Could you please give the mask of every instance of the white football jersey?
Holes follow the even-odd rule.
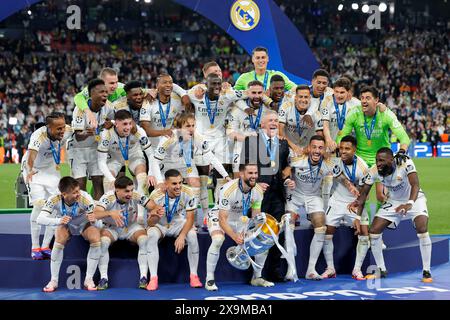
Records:
[[[84,214],[88,214],[93,212],[95,203],[91,196],[85,191],[81,190],[80,193],[80,197],[79,201],[71,206],[63,205],[63,199],[62,194],[53,195],[47,200],[42,210],[47,213],[49,217],[54,218],[60,218],[65,215],[69,215],[73,218],[80,215]]]
[[[402,202],[406,202],[410,199],[411,187],[408,178],[409,173],[417,172],[414,164],[412,160],[408,159],[406,162],[399,166],[395,166],[394,172],[390,175],[385,177],[381,176],[378,172],[376,164],[370,168],[369,172],[365,178],[365,183],[372,186],[378,179],[388,190],[388,199],[393,201]],[[420,188],[419,192],[424,193]]]
[[[114,113],[120,110],[126,110],[130,112],[135,123],[138,124],[140,123],[140,114],[141,110],[148,101],[144,100],[143,105],[140,109],[133,109],[129,106],[128,101],[126,96],[124,96],[113,102]]]
[[[227,135],[233,132],[243,134],[251,132],[257,132],[260,127],[261,121],[264,116],[269,110],[264,104],[259,108],[254,110],[252,117],[243,111],[247,106],[246,101],[242,100],[236,101],[236,106],[234,106],[229,114],[227,124]]]
[[[362,158],[356,156],[356,163],[355,170],[353,165],[345,165],[341,159],[337,159],[337,160],[342,172],[348,180],[350,180],[355,186],[360,187],[364,184],[364,180],[369,170],[368,166]],[[357,198],[351,194],[347,187],[340,182],[334,181],[332,191],[331,190],[332,198],[339,202],[352,202]],[[354,170],[354,179],[352,182],[353,171]]]
[[[314,97],[313,93],[312,86],[310,86],[311,98],[310,106],[309,109],[311,112],[316,111],[320,111],[322,104],[326,97],[330,96],[333,94],[333,90],[331,88],[327,88],[322,96],[318,97]]]
[[[336,140],[336,138],[340,130],[338,126],[337,115],[336,110],[336,106],[338,107],[339,117],[344,114],[344,119],[342,123],[342,130],[344,126],[345,119],[349,113],[349,111],[355,107],[361,105],[358,99],[353,99],[347,101],[343,104],[334,103],[333,95],[326,97],[323,102],[321,106],[321,113],[323,121],[328,121],[329,123],[330,133],[332,140]],[[345,106],[345,112],[343,111]]]

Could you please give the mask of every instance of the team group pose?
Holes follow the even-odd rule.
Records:
[[[106,68],[75,97],[75,109],[69,126],[63,114],[54,112],[46,118],[46,123],[33,133],[22,163],[22,172],[33,208],[30,219],[32,248],[31,257],[36,260],[50,259],[51,279],[43,290],[50,293],[56,290],[65,246],[72,235],[81,235],[89,244],[85,285],[86,290],[104,290],[108,288],[109,247],[119,240],[127,240],[139,246],[137,287],[151,291],[158,290],[159,241],[167,236],[175,238],[174,251],[179,254],[187,246],[190,286],[194,288],[204,287],[197,273],[199,262],[198,232],[207,231],[212,239],[207,253],[205,289],[218,290],[215,271],[225,238],[229,237],[238,245],[244,243],[245,222],[263,212],[271,214],[286,226],[278,239],[289,254],[296,255],[300,249],[291,242],[296,224],[314,229],[305,279],[320,280],[335,277],[333,234],[345,221],[352,225],[358,238],[352,277],[357,280],[388,276],[383,255],[382,232],[387,227],[395,227],[404,219],[413,219],[420,243],[424,282],[432,282],[430,269],[431,241],[427,230],[428,216],[425,196],[421,189],[414,163],[406,154],[410,141],[404,129],[388,106],[380,103],[377,89],[370,86],[362,87],[360,97],[353,97],[352,79],[342,74],[333,84],[327,71],[320,69],[313,72],[311,86],[297,85],[281,72],[267,69],[269,58],[267,49],[258,46],[252,53],[253,70],[241,75],[234,86],[222,80],[221,68],[215,61],[203,65],[204,82],[190,89],[175,85],[170,74],[159,74],[155,88],[145,88],[138,80],[122,84],[115,69]],[[269,287],[280,281],[294,280],[298,271],[290,263],[286,274],[281,274],[280,261],[282,255],[277,246],[254,257],[252,285]],[[378,211],[370,216],[364,205],[373,183],[380,203]],[[364,275],[361,267],[369,249],[374,255],[379,272]],[[60,178],[62,148],[66,148],[71,175]],[[388,137],[389,129],[400,139],[400,151],[392,154]],[[326,270],[320,275],[316,270],[316,263],[322,250],[327,264]],[[212,180],[214,207],[210,210],[208,188]],[[43,243],[39,243],[40,226],[46,226]],[[93,277],[98,268],[101,280],[95,285]],[[92,196],[87,189],[88,179],[92,181]],[[52,250],[49,245],[54,235],[55,239]]]

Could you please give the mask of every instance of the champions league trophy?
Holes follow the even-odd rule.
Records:
[[[244,224],[243,228],[244,234],[244,243],[241,245],[231,247],[227,249],[226,256],[231,265],[240,270],[245,270],[249,268],[251,264],[255,264],[250,257],[260,254],[270,249],[275,244],[279,245],[278,242],[278,235],[280,231],[280,226],[276,219],[269,214],[262,213],[250,219],[244,216],[242,220]]]

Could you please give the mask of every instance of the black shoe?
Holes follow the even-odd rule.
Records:
[[[423,274],[422,282],[427,283],[432,283],[433,281],[430,271],[425,270],[424,269]]]

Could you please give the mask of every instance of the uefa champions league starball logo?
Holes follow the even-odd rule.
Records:
[[[230,11],[230,17],[234,26],[240,30],[245,31],[250,31],[258,25],[260,18],[260,12],[259,8],[256,3],[250,0],[237,0],[233,5]]]

